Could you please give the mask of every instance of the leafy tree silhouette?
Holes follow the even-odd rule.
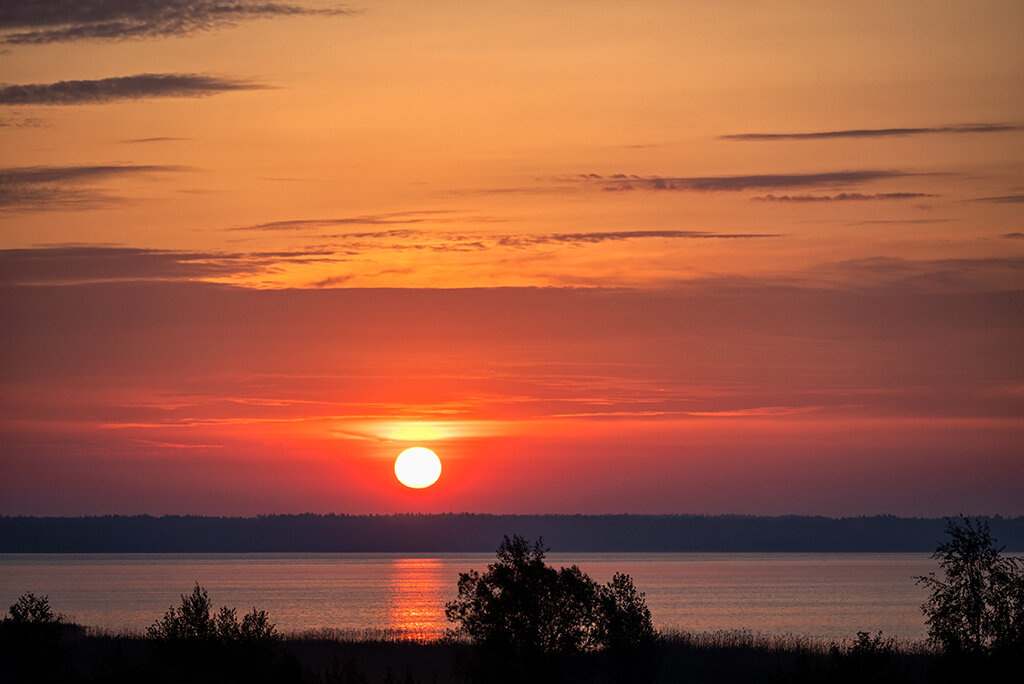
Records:
[[[181,606],[169,608],[162,619],[158,620],[147,629],[147,637],[152,640],[170,643],[206,644],[211,643],[249,645],[257,647],[273,647],[280,639],[275,626],[270,623],[266,612],[255,608],[238,622],[236,608],[223,606],[216,615],[212,616],[212,604],[207,591],[197,583],[190,595],[181,595]]]
[[[35,682],[67,682],[72,675],[71,654],[74,639],[81,636],[84,630],[78,625],[68,623],[63,615],[55,613],[50,606],[48,596],[37,596],[31,592],[20,596],[0,623],[0,676],[10,677],[12,681]]]
[[[604,627],[603,644],[610,657],[613,676],[617,682],[640,682],[653,680],[657,674],[658,648],[659,637],[653,626],[650,612],[645,603],[644,594],[636,589],[632,579],[628,574],[616,573],[606,587],[602,588],[600,598]]]
[[[215,614],[207,591],[197,583],[191,594],[181,596],[181,604],[177,607],[170,607],[164,616],[147,629],[146,636],[153,646],[157,660],[174,669],[185,681],[202,673],[218,673],[222,680],[239,681],[273,681],[272,674],[278,671],[277,647],[280,637],[265,611],[254,609],[238,621],[236,608],[224,606]]]
[[[969,669],[991,665],[1000,670],[1024,667],[1024,559],[1002,555],[1003,547],[997,546],[986,521],[961,517],[947,519],[946,532],[951,539],[938,545],[932,557],[938,559],[944,577],[937,577],[935,573],[917,577],[917,583],[931,589],[931,595],[922,606],[929,632],[930,641],[953,659]]]
[[[63,621],[63,616],[54,613],[49,604],[48,596],[37,597],[34,593],[29,592],[19,597],[14,605],[10,606],[8,616],[4,618],[4,623],[15,624],[55,624]]]
[[[615,675],[619,681],[641,682],[654,675],[644,665],[652,663],[658,640],[642,593],[638,592],[629,575],[617,574],[607,586],[599,585],[576,566],[556,570],[544,563],[546,549],[541,538],[532,543],[518,535],[504,537],[497,550],[497,562],[490,564],[484,574],[474,570],[459,575],[457,598],[446,605],[446,617],[457,626],[448,632],[451,637],[468,637],[474,648],[469,674],[485,681],[543,681],[556,678],[568,659],[584,654],[606,652],[612,661]]]

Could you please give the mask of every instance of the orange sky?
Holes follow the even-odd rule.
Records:
[[[1024,48],[1024,5],[1018,2],[634,2],[288,2],[275,5],[237,0],[85,0],[0,3],[0,315],[0,514],[469,511],[895,514],[1024,513],[1024,316]],[[434,448],[446,466],[437,486],[413,493],[393,480],[393,457],[412,444]]]

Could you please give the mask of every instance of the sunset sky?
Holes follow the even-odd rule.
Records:
[[[382,0],[342,4],[321,0],[0,0],[0,514],[505,512],[509,513],[1024,514],[1024,5],[1020,0],[813,2]],[[443,460],[442,478],[426,490],[405,489],[393,476],[395,456],[410,446],[428,446]]]

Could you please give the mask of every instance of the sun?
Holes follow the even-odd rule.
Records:
[[[420,447],[415,447],[403,451],[395,461],[395,472],[398,479],[405,487],[420,489],[433,485],[441,475],[441,463],[438,457],[430,450]]]

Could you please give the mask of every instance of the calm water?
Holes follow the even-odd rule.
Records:
[[[445,630],[444,603],[454,597],[458,572],[473,568],[483,570],[493,559],[493,554],[442,554],[420,557],[391,554],[0,554],[0,606],[8,606],[25,591],[49,595],[52,607],[81,623],[113,629],[144,629],[198,582],[208,590],[215,605],[234,605],[243,613],[255,606],[266,610],[281,631],[294,631],[326,627],[343,630],[389,630],[404,636],[427,639]],[[635,554],[551,554],[547,561],[556,567],[575,564],[603,584],[617,571],[629,573],[646,598],[657,627],[693,630],[745,629],[772,634],[796,634],[828,638],[853,636],[857,630],[884,631],[887,635],[916,638],[926,636],[919,606],[925,595],[911,577],[937,569],[926,554],[705,554],[683,553]]]

